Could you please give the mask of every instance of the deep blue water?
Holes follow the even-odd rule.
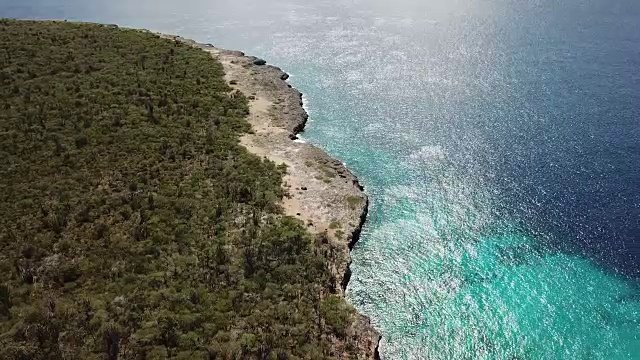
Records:
[[[380,349],[383,359],[640,359],[640,71],[640,2],[629,0],[525,0],[392,1],[322,0],[311,3],[302,1],[162,1],[0,0],[0,17],[63,19],[106,22],[173,33],[260,56],[292,73],[291,82],[303,92],[312,119],[305,137],[344,161],[360,176],[373,202],[361,242],[354,251],[353,275],[347,298],[372,320],[385,336]]]

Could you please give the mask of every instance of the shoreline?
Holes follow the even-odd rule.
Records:
[[[231,88],[242,93],[248,98],[250,113],[247,119],[252,127],[252,133],[244,135],[239,142],[250,152],[280,164],[287,164],[287,174],[283,180],[286,195],[282,203],[285,214],[302,220],[312,234],[324,234],[338,252],[325,257],[335,278],[334,293],[344,299],[344,292],[351,276],[350,266],[351,262],[350,252],[358,241],[368,212],[369,200],[357,178],[343,163],[333,158],[323,150],[309,143],[297,141],[298,135],[304,131],[309,116],[304,108],[302,94],[287,82],[289,75],[276,66],[268,65],[264,60],[236,51],[221,49],[209,44],[203,44],[174,35],[156,34],[163,38],[175,41],[180,41],[209,53],[224,66],[225,79]],[[349,335],[357,338],[358,350],[358,359],[379,359],[378,348],[381,336],[373,327],[367,317],[356,312],[350,326]]]

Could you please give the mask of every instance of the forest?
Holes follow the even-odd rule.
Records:
[[[63,22],[42,22],[2,19],[0,29],[0,359],[331,359],[355,354],[355,342],[348,329],[354,310],[334,292],[338,282],[331,274],[326,261],[334,251],[324,237],[310,234],[299,220],[283,215],[279,202],[283,196],[282,179],[286,168],[251,154],[239,144],[239,136],[249,131],[247,98],[225,84],[222,66],[206,52],[145,32],[104,25]]]

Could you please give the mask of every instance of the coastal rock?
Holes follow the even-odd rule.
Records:
[[[332,242],[335,254],[326,260],[336,280],[335,292],[342,297],[351,275],[349,268],[351,262],[350,251],[358,240],[367,214],[368,200],[357,178],[339,161],[330,157],[326,152],[308,143],[297,141],[297,134],[303,132],[309,117],[302,105],[302,94],[285,81],[290,76],[276,66],[266,65],[266,61],[235,52],[186,41],[193,46],[211,53],[224,67],[227,81],[234,90],[253,95],[257,98],[249,103],[250,111],[248,119],[254,131],[242,137],[241,144],[257,155],[266,157],[278,164],[286,164],[287,173],[284,179],[287,195],[283,200],[282,206],[286,214],[302,220],[310,232],[317,234],[325,241]],[[355,313],[346,335],[355,341],[357,348],[357,359],[378,359],[377,349],[380,337],[367,318]],[[334,337],[331,341],[336,354],[346,354],[343,340]],[[176,40],[185,41],[181,38],[164,36]],[[337,358],[348,359],[346,355]]]

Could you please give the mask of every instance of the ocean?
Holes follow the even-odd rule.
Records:
[[[640,2],[632,0],[395,0],[242,1],[202,0],[166,1],[0,0],[0,17],[94,21],[170,33],[259,56],[291,73],[290,82],[302,92],[311,119],[303,138],[323,148],[342,161],[361,179],[372,202],[361,240],[353,250],[353,273],[346,297],[361,312],[370,317],[383,336],[380,347],[381,359],[640,359],[640,21]]]

